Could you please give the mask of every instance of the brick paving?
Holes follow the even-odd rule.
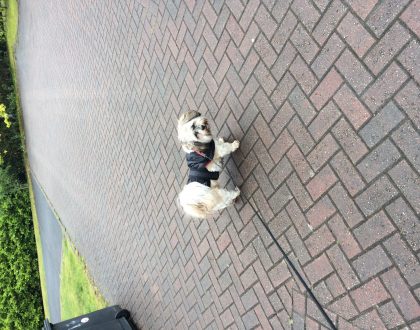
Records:
[[[249,203],[255,203],[278,241],[287,252],[339,329],[420,329],[420,223],[420,85],[419,1],[366,0],[206,1],[96,1],[90,2],[70,1],[21,1],[18,61],[27,145],[32,170],[49,196],[67,230],[87,262],[97,284],[111,303],[119,303],[130,309],[138,325],[145,329],[226,328],[322,329],[328,325],[287,265],[259,221]],[[188,219],[180,211],[175,197],[186,180],[184,156],[176,139],[176,118],[185,109],[197,109],[213,119],[214,130],[227,139],[239,139],[242,147],[225,163],[243,194],[238,205],[205,222]],[[222,176],[222,184],[234,185],[225,172]]]

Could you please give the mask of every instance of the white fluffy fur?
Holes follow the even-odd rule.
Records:
[[[199,218],[204,218],[217,211],[221,210],[234,203],[235,199],[239,196],[240,192],[238,188],[232,191],[219,188],[217,181],[211,181],[211,187],[195,182],[187,184],[180,193],[179,198],[181,206],[188,215]],[[194,143],[208,143],[213,139],[207,119],[194,111],[189,111],[181,116],[178,121],[178,137],[182,145],[184,151],[188,153],[193,152],[198,148]],[[221,171],[220,165],[223,157],[231,153],[239,148],[239,142],[227,143],[221,138],[215,140],[215,152],[213,160],[206,166],[207,170],[214,172]]]

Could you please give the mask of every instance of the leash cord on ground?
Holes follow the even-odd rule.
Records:
[[[288,256],[282,248],[277,240],[267,225],[262,218],[259,211],[257,210],[249,200],[247,201],[256,214],[262,224],[266,230],[269,234],[273,241],[280,251],[290,268],[291,268],[307,291],[312,299],[315,303],[330,326],[334,330],[338,330],[330,318],[327,314],[324,309],[315,296],[310,288],[306,283],[302,276],[289,258]],[[211,161],[212,161],[222,169],[223,167],[215,161],[208,157],[204,154],[201,154],[206,158]],[[233,182],[233,178],[230,173],[228,168],[226,167],[227,172],[229,177]]]

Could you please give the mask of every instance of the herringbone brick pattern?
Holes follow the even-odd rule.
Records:
[[[109,301],[129,307],[138,325],[146,329],[201,328],[321,329],[328,325],[295,278],[248,203],[255,203],[276,237],[339,328],[420,329],[419,215],[420,209],[420,49],[419,0],[400,0],[170,1],[97,1],[90,2],[70,1],[21,1],[18,61],[28,150],[31,166],[91,270],[94,278]],[[195,221],[182,216],[175,198],[185,180],[187,169],[176,136],[176,117],[186,109],[197,109],[211,118],[220,137],[240,139],[242,147],[225,163],[233,179],[223,172],[222,183],[241,186],[242,200],[234,207],[207,221]]]

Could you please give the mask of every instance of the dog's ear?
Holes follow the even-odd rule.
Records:
[[[181,125],[185,124],[191,120],[197,117],[201,116],[201,112],[200,114],[199,112],[194,110],[191,110],[187,112],[182,114],[179,119],[178,122],[179,125]]]

